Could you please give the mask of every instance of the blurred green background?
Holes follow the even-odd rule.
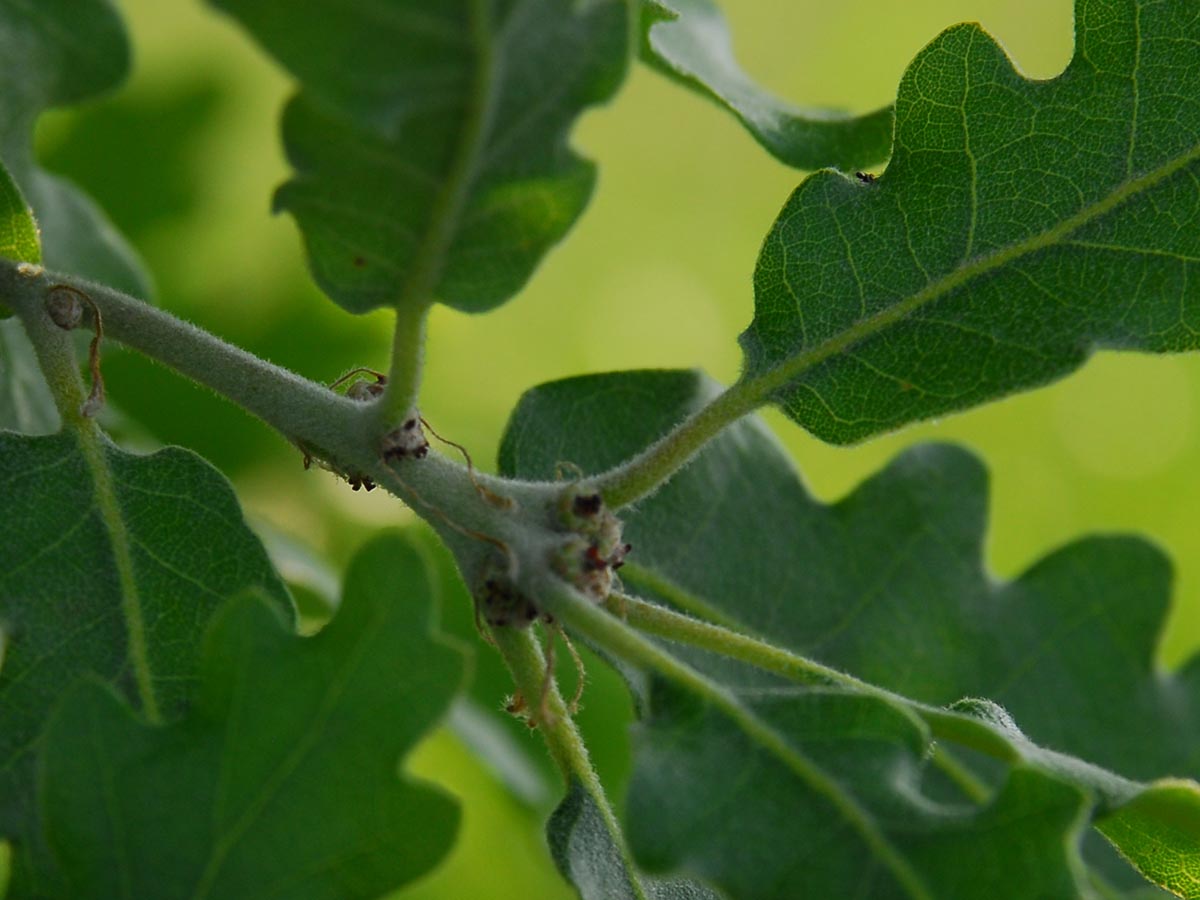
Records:
[[[726,383],[738,373],[737,335],[752,318],[751,274],[760,241],[800,174],[773,162],[725,113],[637,67],[617,101],[583,120],[575,142],[602,166],[598,191],[580,226],[545,263],[523,294],[493,314],[473,318],[438,307],[431,323],[422,411],[438,431],[468,446],[479,464],[491,469],[504,421],[522,391],[540,382],[578,373],[642,367],[702,367]],[[90,107],[46,116],[38,135],[45,164],[82,182],[135,242],[154,273],[162,306],[310,378],[328,381],[353,365],[385,368],[390,326],[386,314],[354,318],[340,311],[309,284],[294,224],[269,214],[271,189],[287,176],[275,125],[289,82],[232,24],[194,1],[126,0],[123,5],[137,53],[134,78],[119,94]],[[1164,664],[1177,664],[1195,645],[1200,616],[1200,498],[1198,416],[1200,359],[1101,354],[1064,383],[850,449],[823,446],[772,412],[766,416],[816,495],[835,500],[909,443],[952,440],[976,449],[991,468],[993,491],[988,563],[998,577],[1011,577],[1052,549],[1088,531],[1138,531],[1165,547],[1178,564],[1177,609],[1161,650]],[[902,4],[870,0],[819,3],[737,0],[726,5],[740,58],[753,76],[788,99],[861,111],[889,102],[908,59],[942,28],[965,19],[983,22],[1030,77],[1052,77],[1068,61],[1071,45],[1071,0],[916,0]],[[128,419],[119,429],[130,445],[178,443],[204,454],[232,478],[253,521],[340,565],[374,526],[410,522],[409,513],[385,496],[352,492],[326,473],[302,471],[299,454],[277,436],[217,398],[130,354],[110,352],[104,366],[110,394]],[[458,735],[443,729],[424,744],[412,767],[461,795],[465,805],[465,838],[447,864],[403,896],[426,898],[550,898],[570,896],[553,873],[538,832],[545,807],[522,805],[467,751]],[[594,660],[584,724],[595,736],[601,774],[619,787],[627,765],[623,735],[611,725],[628,714],[619,686]],[[495,708],[509,688],[500,681],[476,692]],[[536,736],[526,735],[523,748],[540,756]]]

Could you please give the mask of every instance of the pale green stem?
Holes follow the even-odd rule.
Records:
[[[1010,765],[1023,761],[1022,751],[1001,734],[990,729],[978,727],[978,723],[957,713],[932,705],[916,702],[845,673],[766,642],[633,597],[615,594],[605,600],[607,609],[641,631],[738,660],[795,681],[814,684],[836,684],[883,700],[898,710],[923,720],[935,738],[977,751]],[[1127,785],[1114,778],[1112,785],[1106,789],[1106,802],[1118,802],[1127,791]],[[947,772],[953,779],[956,773]]]
[[[552,613],[573,631],[629,662],[653,672],[705,700],[731,720],[750,740],[762,747],[817,795],[822,797],[871,849],[876,858],[914,900],[933,897],[919,875],[879,829],[867,811],[831,777],[724,687],[674,657],[632,630],[562,582],[544,579],[534,593]],[[899,707],[901,714],[913,715]]]
[[[396,427],[407,414],[417,406],[426,320],[472,188],[494,114],[496,64],[490,5],[486,0],[469,0],[470,39],[475,58],[474,73],[452,159],[443,181],[432,202],[426,227],[396,302],[396,320],[388,384],[378,406],[379,423],[384,431]]]
[[[397,427],[409,413],[417,408],[423,362],[428,306],[416,304],[404,304],[397,308],[390,365],[387,384],[377,406],[379,427],[381,432]]]
[[[98,429],[94,419],[83,415],[82,410],[87,395],[80,374],[80,368],[71,334],[54,323],[47,313],[43,301],[46,292],[39,291],[26,303],[20,305],[14,291],[6,283],[0,294],[12,305],[36,353],[39,365],[64,426],[82,432],[97,433]],[[31,279],[26,276],[17,276],[19,285]],[[92,321],[89,310],[84,322]]]
[[[871,690],[872,686],[844,673],[760,640],[641,599],[615,592],[604,601],[606,608],[640,631],[707,650],[804,683],[847,686],[859,690]]]
[[[696,453],[725,427],[762,405],[766,399],[756,391],[754,382],[738,382],[676,427],[660,440],[626,462],[596,477],[594,481],[610,508],[617,509],[647,496],[689,462]]]
[[[548,669],[545,657],[532,629],[520,629],[508,627],[490,629],[497,647],[514,680],[516,688],[527,704],[551,756],[568,786],[576,780],[590,796],[600,812],[606,827],[624,859],[631,883],[640,900],[646,900],[629,853],[618,821],[589,758],[586,746],[565,704],[553,674]],[[544,710],[539,707],[544,685],[546,698]]]
[[[498,650],[513,677],[516,688],[529,709],[532,721],[540,730],[552,758],[566,780],[579,779],[590,792],[602,792],[599,781],[592,768],[586,748],[568,711],[556,681],[548,670],[545,657],[533,628],[496,627],[490,630]],[[545,710],[538,708],[544,685],[546,690]]]
[[[54,272],[31,278],[17,275],[12,266],[0,260],[0,290],[24,319],[29,310],[39,309],[52,285],[65,283],[85,293],[102,312],[105,335],[139,351],[223,395],[294,440],[302,440],[326,450],[361,442],[365,419],[362,405],[230,344],[170,314],[113,289]],[[46,370],[47,378],[53,377],[53,370]]]
[[[56,325],[47,313],[44,303],[45,290],[27,294],[6,284],[0,287],[0,293],[15,309],[32,344],[65,428],[74,435],[93,482],[95,504],[109,538],[120,589],[123,615],[126,627],[127,651],[139,700],[146,718],[154,724],[162,720],[154,688],[139,587],[134,572],[131,544],[107,459],[107,443],[95,420],[82,412],[87,395],[80,377],[79,366],[70,332]],[[15,275],[18,283],[36,280],[22,275]],[[89,311],[84,321],[95,321]]]
[[[923,290],[861,319],[831,337],[796,352],[757,374],[746,373],[731,388],[639,456],[600,476],[599,485],[609,505],[617,509],[648,494],[686,463],[705,442],[734,420],[767,402],[773,395],[801,376],[859,343],[877,335],[970,282],[1061,241],[1138,194],[1149,190],[1200,159],[1200,144],[1151,171],[1129,181],[1049,229],[990,253],[972,257],[969,261],[928,284]]]
[[[423,460],[405,459],[386,464],[380,457],[380,435],[371,404],[357,402],[287,370],[259,358],[161,310],[113,289],[52,272],[29,277],[17,273],[17,264],[0,259],[0,295],[23,318],[43,316],[45,298],[54,285],[66,284],[86,294],[103,315],[105,336],[132,347],[235,402],[338,471],[366,475],[410,505],[438,531],[463,562],[497,550],[477,535],[495,534],[501,537],[520,525],[513,513],[482,501],[464,466],[432,452]],[[502,480],[477,472],[474,479],[496,493],[513,497],[532,508],[553,490],[553,485],[535,485]],[[75,392],[82,391],[73,357],[62,357],[70,362],[65,367],[48,358],[42,362],[52,387],[75,380]],[[72,393],[70,402],[64,402],[64,418],[81,418]]]
[[[975,729],[964,729],[961,717],[942,709],[915,702],[840,671],[766,642],[640,599],[621,594],[612,594],[605,602],[606,608],[640,631],[719,654],[802,683],[840,685],[884,700],[896,707],[916,714],[925,721],[934,736],[955,742],[1009,763],[1016,761],[1021,757],[1012,746],[1001,738]]]
[[[17,274],[17,264],[0,259],[0,290],[14,309],[40,308],[46,293],[53,284],[66,284],[86,293],[103,313],[106,336],[140,351],[245,408],[314,455],[369,474],[378,474],[378,447],[382,432],[378,405],[357,402],[232,345],[197,327],[113,289],[54,272],[28,278]],[[599,479],[609,503],[626,504],[645,495],[665,480],[726,425],[755,408],[761,402],[741,385],[735,385],[657,444]],[[397,327],[397,347],[419,346],[424,327],[424,311],[410,315],[408,328]],[[392,362],[411,366],[410,389],[415,391],[420,369],[419,353],[399,351]],[[413,496],[404,483],[389,479],[389,489],[414,506]],[[478,477],[496,485],[498,492],[512,491],[514,482]],[[392,396],[399,398],[408,391],[395,391]]]

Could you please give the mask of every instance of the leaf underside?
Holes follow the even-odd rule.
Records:
[[[755,318],[741,338],[749,378],[759,380],[791,418],[825,441],[846,443],[1051,381],[1077,369],[1095,348],[1173,352],[1200,347],[1200,279],[1194,269],[1200,256],[1200,93],[1186,88],[1200,80],[1200,10],[1194,4],[1123,0],[1076,0],[1076,53],[1062,76],[1044,82],[1022,78],[994,40],[975,24],[950,28],[919,53],[903,77],[897,97],[895,143],[888,169],[872,184],[824,170],[797,187],[767,237],[755,272]]]
[[[0,834],[17,838],[15,897],[25,897],[46,873],[33,801],[34,760],[43,726],[56,701],[85,673],[109,680],[132,697],[135,677],[131,664],[131,634],[140,630],[149,669],[149,683],[161,712],[177,713],[194,686],[199,639],[206,621],[226,595],[251,586],[263,591],[280,611],[291,609],[287,595],[259,543],[246,526],[229,485],[217,471],[186,450],[169,449],[142,458],[105,445],[101,461],[93,466],[74,433],[35,438],[0,432],[0,484],[4,484],[4,516],[0,518],[0,621],[8,641],[0,676]],[[102,480],[111,481],[111,493],[102,488]]]
[[[720,900],[719,896],[704,886],[692,881],[647,878],[633,870],[604,822],[602,814],[591,797],[578,782],[572,781],[563,800],[555,810],[547,824],[547,837],[552,854],[561,874],[578,890],[581,900]]]
[[[621,572],[627,590],[749,633],[923,703],[941,706],[971,696],[1001,702],[1033,743],[1140,780],[1200,776],[1200,664],[1195,660],[1170,676],[1154,668],[1154,650],[1169,606],[1170,566],[1157,549],[1133,537],[1088,538],[1055,552],[1012,583],[997,583],[982,567],[987,475],[972,455],[949,446],[916,447],[836,505],[820,504],[805,491],[790,462],[761,425],[750,420],[731,427],[654,495],[626,513],[625,535],[635,548]],[[1089,812],[1091,801],[1072,784],[1104,783],[1108,776],[1032,751],[1029,766],[982,766],[976,774],[992,788],[991,805],[971,805],[957,792],[945,795],[927,761],[928,734],[881,701],[795,684],[699,653],[680,651],[798,754],[818,767],[865,805],[869,819],[917,870],[931,897],[1026,896],[1000,878],[1027,845],[1040,861],[1027,877],[1076,887],[1046,896],[1091,896],[1075,852],[1089,817],[1101,813],[1100,827],[1148,874],[1187,897],[1187,879],[1200,860],[1194,784],[1179,785],[1174,800],[1186,812],[1173,817],[1158,796],[1170,783],[1143,788],[1128,805]],[[639,860],[653,871],[682,871],[710,879],[738,898],[787,896],[782,885],[822,882],[862,885],[868,896],[910,896],[862,844],[813,783],[747,737],[725,712],[652,681],[645,690],[629,799],[630,839]],[[632,455],[714,397],[718,387],[695,372],[648,371],[567,379],[527,392],[511,421],[500,453],[503,472],[546,479],[563,460],[597,473]],[[980,870],[970,891],[938,881],[957,869],[948,835],[995,862]],[[1088,849],[1092,873],[1122,885],[1137,876]],[[1023,825],[1001,840],[988,837],[990,816],[1004,819],[1009,805]],[[1164,816],[1174,824],[1175,844],[1169,847],[1153,837]],[[896,809],[911,828],[894,833]],[[859,853],[858,863],[838,849],[844,842]],[[925,867],[926,837],[938,861]],[[714,851],[722,842],[739,850],[727,857]],[[799,818],[809,809],[821,811],[805,827]],[[1005,722],[1016,747],[1026,741]],[[563,420],[588,425],[561,429]]]
[[[810,170],[831,166],[853,171],[885,160],[892,145],[893,116],[891,106],[858,117],[819,109],[802,109],[771,95],[752,81],[736,62],[726,21],[712,0],[646,0],[642,7],[642,60],[657,70],[719,104],[736,116],[758,143],[780,161],[797,168]]]
[[[76,896],[117,897],[344,900],[370,900],[425,873],[451,849],[457,829],[458,806],[439,790],[396,777],[398,761],[442,715],[462,684],[463,654],[432,634],[433,591],[421,557],[401,536],[385,533],[364,548],[351,564],[338,614],[315,638],[302,638],[254,591],[234,598],[215,615],[205,641],[196,698],[185,718],[167,727],[148,727],[107,685],[86,681],[69,692],[48,727],[42,750],[41,802],[45,811],[48,839]]]
[[[289,0],[211,0],[246,26],[301,82],[301,93],[288,104],[283,121],[284,144],[296,174],[276,194],[275,207],[292,213],[303,232],[314,277],[331,298],[354,313],[382,306],[424,305],[436,299],[462,311],[481,312],[503,303],[525,283],[546,251],[563,236],[583,210],[595,180],[594,166],[568,148],[567,134],[581,111],[612,96],[627,69],[630,4],[622,0],[600,0],[583,4],[546,0],[458,0],[430,5],[422,0],[381,4],[360,0],[309,4],[300,19]]]

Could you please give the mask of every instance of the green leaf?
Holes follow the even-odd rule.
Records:
[[[432,5],[420,0],[311,3],[300,18],[289,0],[211,0],[241,21],[301,82],[302,92],[287,107],[283,121],[284,143],[297,175],[278,190],[275,206],[293,213],[304,235],[315,279],[334,300],[353,313],[384,306],[426,305],[435,299],[468,313],[488,310],[505,301],[527,281],[542,256],[564,235],[585,207],[595,179],[594,166],[577,156],[566,143],[571,124],[585,108],[610,98],[623,78],[629,52],[630,4],[624,0],[564,3],[559,0],[456,0]]]
[[[815,169],[830,165],[852,170],[885,160],[891,151],[893,123],[891,106],[857,117],[828,110],[799,108],[770,94],[752,81],[736,62],[728,27],[717,5],[709,0],[644,0],[642,7],[642,60],[667,76],[709,98],[735,115],[760,145],[780,161],[800,169]]]
[[[591,796],[577,781],[572,781],[563,800],[547,823],[547,836],[552,854],[561,873],[576,887],[582,900],[719,900],[718,896],[706,887],[692,882],[639,878],[640,889],[635,887],[628,863],[604,822],[602,813]]]
[[[688,698],[656,694],[647,723],[635,731],[636,766],[628,800],[629,838],[642,863],[652,870],[683,870],[710,880],[738,899],[795,897],[799,886],[806,896],[856,896],[876,898],[989,898],[1072,897],[1085,896],[1076,846],[1086,818],[1087,797],[1080,791],[1030,769],[1014,767],[1000,791],[983,807],[934,799],[923,791],[921,762],[930,748],[926,735],[892,705],[859,695],[811,689],[783,690],[746,687],[742,698],[783,742],[776,748],[747,735],[725,716]]]
[[[986,474],[973,456],[952,447],[928,446],[911,450],[840,503],[825,506],[807,494],[785,454],[757,421],[749,420],[732,426],[660,490],[625,515],[625,535],[634,547],[621,574],[630,590],[754,635],[922,702],[941,706],[965,696],[991,698],[1007,707],[1032,742],[1142,780],[1200,774],[1194,751],[1200,728],[1200,663],[1169,676],[1155,670],[1154,650],[1168,606],[1169,566],[1158,551],[1137,538],[1088,538],[1052,554],[1015,582],[998,583],[982,567]],[[588,472],[602,471],[640,450],[716,395],[719,387],[695,372],[633,372],[564,380],[527,392],[514,414],[501,450],[501,470],[527,477],[550,478],[560,460],[575,463]],[[1107,775],[1023,746],[1019,732],[1005,736],[1024,758],[1075,783],[1102,785]],[[1122,842],[1122,850],[1151,876],[1156,877],[1148,817],[1100,810],[1124,823],[1123,840],[1141,827],[1142,839]],[[764,686],[735,670],[737,684],[758,689]],[[1192,859],[1200,859],[1198,828],[1190,833]],[[705,741],[689,738],[687,745],[698,753]],[[1118,803],[1125,789],[1117,785],[1110,795]],[[716,721],[719,713],[708,710],[700,721]],[[562,421],[590,424],[562,430]],[[731,673],[720,669],[716,676],[723,685]]]
[[[772,397],[797,422],[827,442],[845,443],[1052,381],[1078,368],[1095,347],[1170,353],[1200,346],[1200,279],[1192,269],[1200,255],[1200,231],[1194,225],[1200,167],[1200,99],[1178,86],[1193,83],[1200,66],[1200,20],[1188,4],[1117,0],[1076,0],[1076,53],[1062,76],[1045,82],[1022,78],[994,40],[975,24],[949,28],[914,59],[898,88],[895,146],[887,171],[873,184],[827,171],[813,175],[794,191],[766,240],[755,273],[756,316],[741,340],[755,394]]]
[[[5,167],[0,163],[0,257],[32,263],[40,263],[41,255],[37,226],[32,212]]]
[[[37,118],[45,109],[83,102],[115,87],[125,78],[129,67],[129,48],[119,17],[109,0],[41,0],[33,4],[20,0],[0,0],[0,157],[30,204],[40,225],[44,264],[53,269],[69,272],[116,287],[141,298],[149,296],[151,287],[136,255],[103,214],[79,189],[38,167],[33,154],[33,133]]]
[[[85,673],[104,678],[164,715],[179,712],[194,686],[200,636],[205,622],[227,595],[250,586],[264,590],[280,610],[290,609],[286,592],[245,523],[231,489],[220,474],[192,453],[172,448],[141,458],[107,445],[97,447],[75,431],[43,438],[0,433],[0,484],[4,485],[4,516],[0,517],[0,620],[9,639],[0,681],[0,835],[17,838],[14,897],[29,896],[33,878],[45,875],[33,802],[33,764],[44,722],[57,699]]]
[[[298,638],[269,602],[254,592],[237,596],[214,617],[205,641],[198,694],[187,717],[165,728],[148,725],[105,685],[87,681],[70,692],[49,724],[42,751],[41,802],[45,811],[48,839],[76,895],[92,898],[124,897],[367,900],[421,876],[446,855],[453,843],[458,823],[457,805],[440,790],[397,777],[397,762],[443,714],[464,680],[463,651],[433,634],[433,594],[423,562],[410,544],[394,533],[376,538],[359,553],[347,572],[343,602],[333,621],[314,638]]]
[[[1178,896],[1193,900],[1200,897],[1200,861],[1195,852],[1194,837],[1200,830],[1200,793],[1194,783],[1167,780],[1156,784],[1099,824],[1099,829],[1153,881],[1169,889]]]

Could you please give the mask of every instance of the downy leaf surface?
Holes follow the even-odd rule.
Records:
[[[389,2],[326,0],[308,4],[300,18],[290,0],[211,0],[240,21],[301,83],[301,91],[288,105],[283,118],[284,145],[297,174],[276,192],[275,207],[292,213],[303,233],[314,278],[332,299],[353,313],[384,306],[423,306],[437,300],[467,312],[482,312],[503,303],[526,282],[544,253],[564,235],[585,207],[595,180],[595,167],[571,151],[566,138],[580,112],[611,97],[624,76],[630,51],[631,3],[624,0],[565,3],[560,0],[456,0],[434,4],[419,0]]]
[[[1172,352],[1200,347],[1200,213],[1200,91],[1200,12],[1193,4],[1127,0],[1076,0],[1076,51],[1066,70],[1054,80],[1024,79],[994,40],[976,24],[946,30],[912,61],[898,89],[894,151],[886,171],[872,184],[831,171],[817,172],[795,190],[765,241],[755,272],[755,316],[741,339],[749,377],[800,425],[828,442],[851,443],[911,422],[966,408],[1061,377],[1079,367],[1095,348]]]
[[[34,761],[45,722],[62,695],[84,675],[96,676],[165,717],[179,713],[195,685],[199,643],[206,621],[229,594],[248,587],[259,588],[281,613],[291,611],[288,596],[258,541],[247,527],[230,486],[216,470],[191,453],[175,448],[139,457],[105,444],[95,446],[72,431],[42,438],[0,433],[0,468],[4,513],[0,520],[0,621],[7,640],[0,680],[0,834],[15,839],[16,874],[12,897],[36,896],[36,884],[53,875],[46,867],[33,800]]]
[[[718,894],[694,881],[653,879],[636,871],[604,822],[602,814],[591,795],[574,779],[568,786],[566,795],[547,823],[547,836],[552,854],[560,872],[577,890],[581,900],[721,900]]]
[[[848,711],[849,696],[778,679],[695,651],[677,652],[713,678],[778,739],[856,795],[873,785],[889,796],[858,798],[892,845],[914,866],[930,897],[1023,896],[1002,873],[1033,860],[1019,856],[1038,828],[1040,864],[1026,876],[1091,895],[1073,848],[1090,816],[1149,876],[1180,891],[1200,858],[1197,794],[1194,783],[1139,785],[1127,781],[1199,776],[1200,688],[1195,660],[1173,675],[1155,668],[1153,651],[1167,611],[1170,567],[1157,549],[1134,537],[1087,538],[1051,554],[1014,582],[996,582],[981,564],[987,475],[967,452],[948,446],[916,447],[836,505],[821,504],[806,492],[788,459],[761,425],[749,419],[729,428],[659,491],[623,515],[633,549],[621,574],[629,591],[753,635],[925,704],[943,706],[967,697],[987,697],[1011,713],[980,702],[962,706],[1017,750],[1018,765],[980,769],[995,790],[990,804],[947,812],[924,758],[929,737],[920,721],[895,719],[895,704],[860,696],[858,713]],[[638,728],[636,772],[628,803],[631,839],[640,861],[654,870],[679,868],[712,879],[738,897],[771,897],[798,878],[843,880],[857,870],[840,848],[856,846],[844,833],[826,847],[820,836],[845,824],[774,757],[753,744],[722,709],[653,682],[641,691],[647,721]],[[652,371],[581,377],[545,385],[525,394],[510,423],[501,452],[502,470],[533,478],[549,478],[562,460],[598,473],[637,452],[716,395],[717,386],[696,372]],[[937,880],[956,869],[952,854],[926,869],[913,834],[944,837],[955,831],[994,862],[977,870],[973,892]],[[860,863],[862,887],[871,896],[922,896],[919,889],[896,892],[877,864]],[[989,815],[1004,818],[1007,803],[1025,824],[1006,841],[989,839]],[[899,808],[913,828],[894,834],[887,823]],[[714,848],[723,841],[744,851],[722,863]],[[815,810],[809,833],[800,822],[806,810]],[[879,723],[863,744],[862,722]]]
[[[332,621],[314,638],[299,638],[273,604],[254,591],[236,596],[214,616],[205,640],[197,696],[185,718],[164,728],[148,725],[107,685],[90,680],[71,690],[49,725],[42,749],[40,797],[50,842],[75,895],[98,899],[131,897],[320,900],[370,900],[427,872],[453,845],[458,822],[457,805],[440,790],[399,777],[399,760],[443,715],[465,676],[463,652],[434,633],[433,591],[421,557],[405,539],[392,532],[376,538],[357,555],[347,573],[342,604]]]
[[[851,171],[885,160],[891,150],[893,119],[891,106],[858,116],[822,109],[804,109],[776,97],[755,83],[737,63],[726,21],[713,0],[645,0],[642,6],[642,60],[675,81],[708,98],[732,113],[759,143],[778,160],[796,168],[812,170],[831,165]]]

